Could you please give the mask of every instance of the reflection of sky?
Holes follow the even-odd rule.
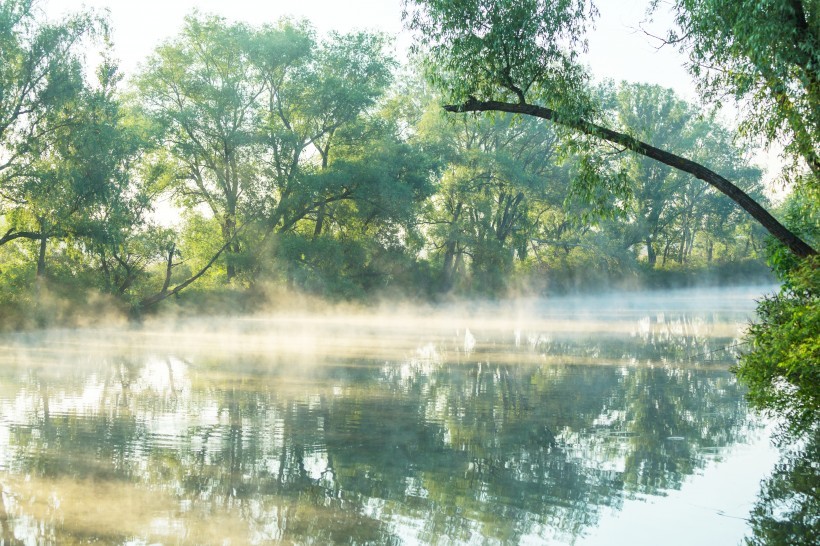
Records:
[[[737,544],[747,531],[747,518],[758,494],[760,479],[771,471],[778,458],[778,451],[769,440],[770,435],[768,431],[759,435],[749,444],[736,446],[721,461],[712,461],[699,473],[688,478],[680,490],[667,492],[666,496],[658,497],[649,496],[625,501],[621,509],[604,512],[598,526],[589,529],[588,534],[575,542],[573,546],[609,546],[622,544],[632,546],[657,546],[728,545]]]

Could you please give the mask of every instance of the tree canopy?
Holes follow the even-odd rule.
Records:
[[[820,7],[815,0],[676,0],[672,3],[677,27],[669,30],[667,41],[678,46],[689,56],[688,69],[696,79],[702,96],[711,101],[720,102],[727,96],[740,102],[743,119],[740,130],[753,137],[764,137],[768,142],[781,141],[786,144],[786,151],[810,169],[815,185],[820,177],[820,58]]]
[[[254,26],[194,12],[177,34],[156,48],[133,79],[123,78],[111,56],[104,21],[83,13],[56,24],[41,22],[27,1],[2,1],[6,58],[0,151],[0,285],[5,317],[14,317],[43,301],[46,288],[76,302],[89,290],[137,314],[162,302],[196,302],[213,297],[235,298],[238,308],[253,307],[271,287],[302,290],[328,297],[368,298],[387,293],[429,298],[565,290],[646,283],[687,283],[702,271],[724,280],[731,272],[762,273],[763,231],[733,209],[728,199],[679,170],[709,164],[730,177],[747,200],[760,207],[759,173],[733,141],[731,131],[666,89],[641,84],[593,85],[577,63],[585,28],[596,15],[593,5],[583,2],[464,2],[453,12],[447,3],[407,3],[408,14],[428,41],[430,55],[399,71],[384,34],[365,32],[319,34],[309,22],[289,19]],[[464,116],[457,121],[441,110],[441,103],[456,100],[498,112],[492,117]],[[81,56],[82,44],[101,54]],[[623,148],[637,149],[644,155],[622,154]]]
[[[418,33],[419,46],[428,56],[427,71],[431,78],[456,103],[444,107],[450,112],[502,111],[543,118],[590,136],[608,141],[692,175],[712,185],[736,202],[797,256],[815,255],[814,249],[783,225],[757,202],[726,178],[701,164],[663,150],[630,135],[614,131],[594,122],[596,109],[587,98],[584,72],[574,61],[579,32],[583,30],[587,14],[593,9],[582,2],[483,2],[476,0],[465,0],[453,3],[421,0],[407,0],[407,25]],[[569,39],[563,34],[564,28],[573,33]],[[454,16],[461,11],[469,17]]]

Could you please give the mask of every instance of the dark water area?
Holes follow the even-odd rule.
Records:
[[[778,459],[765,421],[748,410],[741,388],[729,370],[760,291],[735,289],[590,299],[570,298],[410,312],[298,314],[251,318],[214,318],[145,325],[137,330],[44,331],[0,337],[0,544],[365,544],[738,544],[749,531],[747,520],[761,483]]]

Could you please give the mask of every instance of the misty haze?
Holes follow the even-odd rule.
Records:
[[[616,522],[649,501],[663,523],[666,544],[699,544],[702,536],[731,538],[743,535],[743,520],[725,520],[724,511],[738,517],[753,505],[760,477],[777,459],[764,434],[766,423],[748,410],[740,386],[729,371],[745,322],[751,318],[759,288],[564,298],[353,312],[349,308],[238,318],[221,317],[150,321],[136,328],[45,330],[3,337],[0,439],[7,536],[65,544],[100,537],[116,543],[355,543],[434,542],[442,535],[457,543],[502,543],[611,544],[613,540],[642,544]],[[723,469],[741,464],[729,492],[714,477]],[[699,527],[688,526],[680,508],[698,518]],[[710,493],[708,502],[698,499],[704,487]]]

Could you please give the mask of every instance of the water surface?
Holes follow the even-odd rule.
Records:
[[[146,325],[134,330],[43,331],[0,338],[0,515],[2,544],[68,544],[95,541],[118,544],[644,544],[737,544],[747,531],[745,520],[775,456],[760,420],[750,413],[730,368],[743,326],[752,315],[757,289],[588,299],[574,298],[379,314],[291,314],[260,318],[215,318]]]

